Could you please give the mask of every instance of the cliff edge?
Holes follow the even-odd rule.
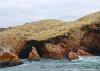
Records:
[[[78,56],[99,55],[100,55],[100,12],[96,12],[98,13],[94,13],[81,18],[75,21],[69,22],[65,22],[58,20],[53,19],[43,20],[35,22],[26,23],[26,24],[14,27],[10,28],[12,29],[5,30],[1,32],[0,33],[0,63],[4,63],[0,65],[5,65],[5,64],[9,66],[14,65],[16,65],[22,63],[20,59],[24,59],[35,60],[42,58],[62,59],[65,58],[70,59],[68,60],[78,59]]]

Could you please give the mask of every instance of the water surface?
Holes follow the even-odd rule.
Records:
[[[57,60],[47,59],[49,60],[43,59],[42,59],[39,61],[34,61],[30,62],[26,60],[24,60],[24,64],[16,66],[5,68],[0,68],[0,71],[100,71],[100,57],[96,56],[93,56],[89,57],[80,57],[80,59],[79,60],[69,61],[67,59]]]

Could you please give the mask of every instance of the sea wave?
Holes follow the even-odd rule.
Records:
[[[79,60],[68,61],[67,59],[56,60],[48,59],[42,59],[38,61],[34,61],[30,62],[26,60],[23,60],[24,64],[17,66],[5,68],[1,68],[0,71],[100,71],[100,62],[99,64],[100,60],[100,57],[98,56],[83,56],[85,57],[80,56],[79,59]]]

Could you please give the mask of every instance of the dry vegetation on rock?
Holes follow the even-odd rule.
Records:
[[[14,27],[13,28],[6,31],[0,32],[0,55],[1,59],[3,54],[2,52],[8,52],[8,54],[13,52],[20,58],[29,58],[31,60],[30,58],[32,58],[32,60],[34,60],[36,56],[36,60],[37,59],[41,57],[57,59],[68,58],[71,60],[72,59],[77,59],[78,57],[78,55],[93,55],[98,54],[100,55],[99,51],[100,51],[100,16],[100,12],[96,12],[98,13],[91,14],[82,18],[81,18],[78,20],[70,22],[65,22],[58,20],[43,20],[35,22],[33,22],[18,26]],[[32,50],[32,47],[36,48]],[[95,52],[98,50],[98,53]]]

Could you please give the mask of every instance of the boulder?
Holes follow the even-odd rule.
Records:
[[[79,58],[77,54],[78,53],[76,53],[72,51],[71,50],[68,54],[68,59],[70,60],[74,60]]]
[[[21,60],[19,58],[15,53],[11,52],[0,52],[0,67],[12,66],[22,64]]]
[[[35,47],[32,47],[32,50],[29,54],[29,55],[28,59],[31,60],[36,60],[40,59],[40,57]]]

